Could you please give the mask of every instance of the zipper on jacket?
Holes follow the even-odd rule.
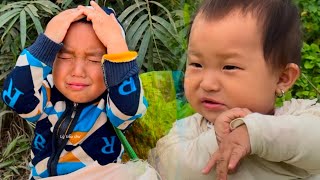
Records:
[[[77,103],[73,103],[73,107],[71,111],[70,109],[66,109],[65,113],[61,117],[61,121],[58,121],[54,128],[52,142],[52,153],[49,159],[48,164],[48,170],[49,176],[56,176],[57,174],[57,166],[61,153],[65,147],[66,144],[69,139],[70,134],[71,134],[76,123],[77,119],[76,117],[78,104]],[[71,115],[70,116],[70,112],[71,112]]]

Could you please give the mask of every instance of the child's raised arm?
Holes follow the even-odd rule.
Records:
[[[99,39],[107,49],[107,54],[104,55],[102,59],[102,64],[104,72],[105,82],[109,92],[109,96],[107,104],[107,114],[112,124],[121,129],[125,129],[136,119],[142,116],[146,112],[147,102],[143,95],[143,91],[140,80],[138,75],[139,69],[136,61],[137,53],[133,51],[128,51],[128,49],[121,26],[115,17],[113,10],[109,9],[112,12],[108,14],[95,2],[91,0],[90,4],[92,8],[81,6],[77,8],[83,11],[88,20],[92,22],[93,28],[96,34]]]
[[[52,69],[52,65],[56,55],[62,47],[61,43],[71,23],[82,17],[82,10],[70,9],[60,13],[49,22],[44,34],[40,34],[35,42],[29,47],[21,52],[14,69],[9,74],[4,83],[2,98],[6,104],[17,112],[22,117],[29,121],[34,122],[38,120],[47,106],[47,102],[50,98],[50,92],[53,85],[52,82],[52,77],[50,73]]]

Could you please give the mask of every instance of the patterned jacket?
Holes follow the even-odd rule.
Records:
[[[120,162],[123,148],[115,133],[113,126],[121,129],[125,129],[136,119],[140,117],[146,112],[147,102],[143,95],[143,91],[138,74],[139,70],[135,60],[137,53],[133,52],[127,52],[119,55],[124,59],[132,59],[132,61],[121,63],[113,63],[109,61],[105,61],[102,65],[108,89],[99,97],[91,102],[80,104],[72,102],[65,97],[58,91],[53,83],[52,76],[52,65],[56,55],[63,45],[54,43],[54,42],[41,33],[33,45],[22,51],[16,63],[15,67],[6,79],[2,94],[3,101],[23,118],[31,122],[36,123],[31,155],[33,160],[30,162],[31,170],[31,178],[35,179],[58,175],[67,174],[84,167],[96,161],[101,165],[105,165],[112,162]],[[104,57],[108,57],[107,53]]]

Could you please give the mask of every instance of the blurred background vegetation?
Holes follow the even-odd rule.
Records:
[[[158,71],[165,70],[183,70],[186,60],[187,34],[192,16],[198,4],[202,0],[159,0],[155,1],[145,0],[96,0],[100,5],[112,7],[118,13],[117,16],[122,23],[126,32],[128,45],[131,50],[139,51],[138,62],[142,72]],[[3,0],[0,3],[0,92],[2,87],[3,81],[14,66],[16,60],[22,49],[30,45],[36,38],[38,34],[43,32],[46,24],[53,16],[65,9],[75,7],[80,4],[85,5],[89,5],[89,0],[17,0],[13,1],[9,0]],[[302,75],[293,88],[279,101],[292,98],[320,98],[320,22],[320,0],[295,0],[301,9],[301,18],[304,28],[304,43],[302,51],[303,60],[302,65]],[[0,99],[0,179],[27,179],[29,174],[27,165],[29,160],[29,151],[32,135],[33,124],[30,124],[20,118],[5,106]]]

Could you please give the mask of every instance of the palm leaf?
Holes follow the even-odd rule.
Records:
[[[13,18],[20,13],[21,9],[22,8],[16,8],[18,9],[14,9],[9,11],[5,13],[0,16],[0,28],[5,24],[11,19]]]
[[[149,44],[151,37],[151,31],[150,29],[146,31],[144,35],[139,49],[139,53],[138,53],[139,55],[137,59],[137,61],[140,66],[140,68],[146,55],[146,53],[148,49]]]
[[[23,9],[20,13],[20,32],[21,46],[22,50],[24,48],[26,40],[26,28],[27,30],[26,25],[26,14],[24,10]]]
[[[28,4],[27,6],[35,17],[39,18],[39,16],[37,12],[39,10],[32,4]]]
[[[139,27],[136,32],[132,38],[131,40],[130,38],[128,45],[130,49],[136,49],[136,47],[139,41],[142,37],[143,34],[146,30],[148,26],[149,26],[148,21],[146,21],[140,26]]]
[[[20,16],[16,16],[10,23],[6,28],[6,29],[1,37],[1,40],[3,40],[3,39],[11,29],[16,22],[17,20]]]
[[[149,15],[145,14],[141,16],[140,16],[138,20],[134,22],[134,24],[127,30],[127,34],[126,36],[128,40],[131,40],[133,36],[137,31],[138,29],[145,20],[146,20],[148,16]]]
[[[165,40],[170,38],[164,38],[159,41],[160,35],[154,35],[157,33],[161,32],[162,36],[168,36],[173,37],[177,36],[177,31],[174,22],[170,13],[164,6],[157,2],[151,1],[144,1],[135,0],[135,4],[130,6],[126,9],[123,12],[119,17],[120,22],[122,23],[126,31],[127,36],[126,37],[128,43],[129,49],[139,50],[138,62],[140,67],[144,67],[149,70],[163,70],[163,66],[159,69],[149,66],[153,66],[153,60],[156,55],[159,60],[160,64],[162,64],[161,56],[159,52],[159,47],[164,47],[168,54],[172,54],[168,48],[168,46],[163,46],[163,44],[166,44]],[[156,6],[160,7],[160,14],[153,14],[150,8],[151,3]]]
[[[153,20],[157,22],[163,26],[173,37],[174,35],[175,37],[176,33],[172,25],[173,24],[171,24],[167,21],[161,17],[153,15],[152,17],[152,21]]]
[[[39,18],[35,17],[30,8],[28,7],[29,6],[25,7],[25,9],[28,14],[31,18],[34,24],[38,34],[42,33],[43,31],[42,25],[41,24]]]
[[[147,4],[144,2],[139,2],[141,3],[137,3],[130,6],[124,10],[118,18],[118,20],[124,24],[124,20],[131,12],[135,10],[142,5],[143,5]]]

